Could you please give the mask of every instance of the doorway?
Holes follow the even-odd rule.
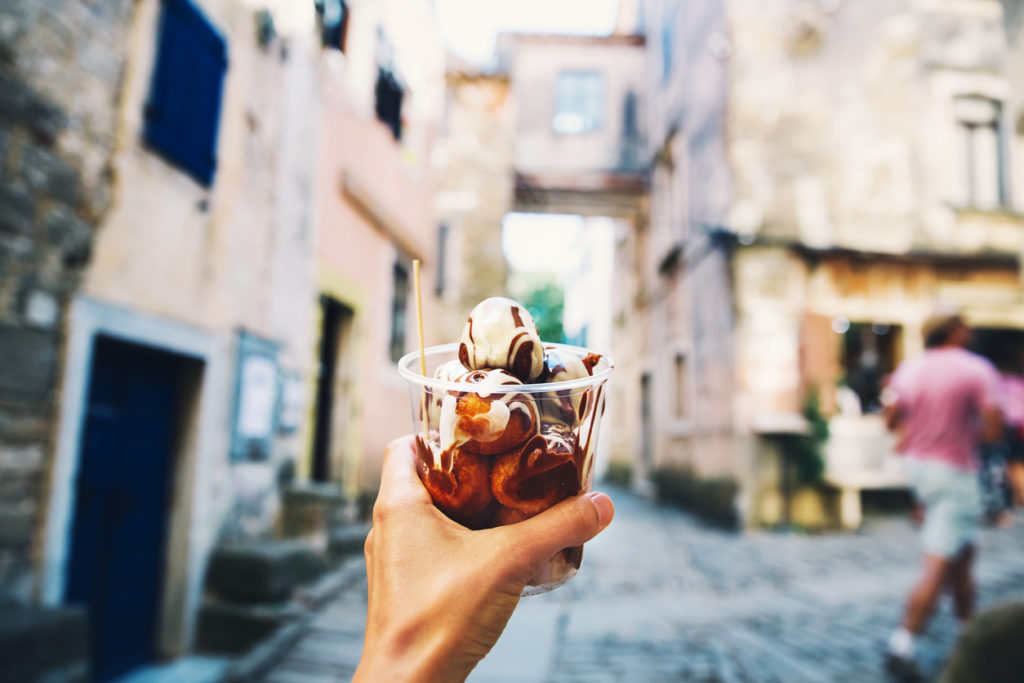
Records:
[[[105,681],[158,658],[157,638],[168,531],[168,511],[172,496],[172,472],[182,424],[183,379],[191,375],[189,366],[195,362],[187,357],[99,335],[95,341],[85,408],[70,545],[70,558],[65,595],[67,603],[86,605],[89,617],[92,679]]]
[[[640,407],[641,413],[641,459],[645,472],[650,473],[653,462],[653,436],[652,413],[652,375],[646,372],[641,375],[641,403]]]
[[[997,328],[977,327],[972,330],[972,337],[970,345],[971,350],[989,359],[996,367],[1005,372],[1020,373],[1024,372],[1024,330],[1008,328]]]
[[[345,337],[353,316],[353,310],[335,299],[327,296],[321,296],[320,301],[322,326],[320,339],[315,422],[311,474],[314,482],[327,482],[340,473],[332,472],[331,461],[331,446],[335,422],[335,408],[344,397],[335,397],[340,357]]]

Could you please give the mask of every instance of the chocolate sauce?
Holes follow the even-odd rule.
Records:
[[[580,568],[583,554],[583,545],[566,548],[563,551],[563,556],[567,564],[577,570]]]
[[[582,362],[591,376],[593,375],[593,369],[600,361],[602,357],[600,354],[592,353],[588,353],[588,355],[582,359]]]
[[[468,346],[464,343],[460,343],[458,354],[459,362],[467,369],[472,369],[469,360],[469,351]],[[467,317],[468,329],[468,336],[471,343],[475,343],[473,336],[473,320],[472,316]]]
[[[511,312],[512,316],[517,328],[524,328],[525,326],[522,319],[519,306],[511,306]]]
[[[575,463],[570,461],[534,476],[525,478],[516,486],[515,493],[521,500],[536,500],[549,496],[553,490],[558,491],[560,500],[579,492],[580,486]]]
[[[517,342],[520,338],[530,336],[525,330],[516,334],[509,343],[509,349],[506,361],[506,365],[511,373],[520,379],[525,383],[530,381],[529,375],[532,368],[532,359],[534,342],[530,340],[523,343],[517,347]]]

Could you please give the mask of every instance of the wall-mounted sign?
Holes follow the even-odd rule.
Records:
[[[244,438],[256,439],[269,437],[273,432],[275,403],[277,391],[277,370],[273,360],[263,356],[252,354],[243,359],[240,371],[239,399],[237,429],[240,436]]]
[[[304,398],[305,392],[304,384],[300,375],[295,373],[282,373],[280,404],[278,415],[278,432],[283,433],[291,433],[299,428],[303,419],[305,402]]]
[[[279,391],[277,359],[278,347],[275,343],[252,335],[244,331],[239,334],[237,373],[234,416],[232,428],[231,456],[233,460],[255,460],[260,461],[269,459],[271,448],[271,440],[277,428],[276,411]]]

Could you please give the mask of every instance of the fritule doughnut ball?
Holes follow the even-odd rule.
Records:
[[[457,382],[469,385],[464,393],[451,392],[443,401],[440,419],[440,439],[442,450],[454,445],[467,452],[483,455],[491,455],[515,449],[539,431],[539,416],[534,400],[528,394],[504,391],[508,386],[522,386],[521,382],[505,370],[473,370],[458,378]]]

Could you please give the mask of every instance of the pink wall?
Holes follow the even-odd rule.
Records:
[[[358,309],[355,336],[347,351],[354,370],[350,401],[354,408],[349,424],[361,433],[354,452],[346,453],[346,458],[358,458],[360,488],[374,488],[379,480],[380,460],[383,449],[391,439],[411,431],[408,390],[390,358],[391,307],[393,284],[392,268],[400,245],[407,257],[419,257],[423,262],[422,280],[427,344],[449,341],[436,339],[429,325],[434,307],[433,288],[437,230],[434,216],[432,179],[425,159],[410,160],[380,121],[361,119],[349,112],[327,111],[324,120],[319,169],[318,216],[319,231],[318,258],[322,266],[350,281],[365,297],[362,301],[343,301]],[[416,348],[414,300],[410,286],[405,349]],[[345,447],[340,435],[332,435],[332,452]]]

